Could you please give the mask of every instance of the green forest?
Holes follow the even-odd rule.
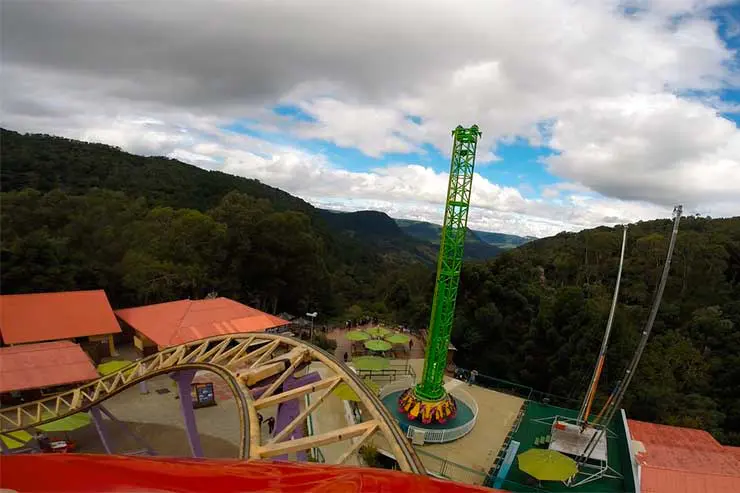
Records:
[[[166,158],[133,156],[112,147],[41,135],[25,135],[3,130],[2,135],[2,250],[2,294],[104,288],[116,308],[188,297],[199,298],[214,292],[271,312],[318,310],[322,324],[370,315],[419,329],[427,325],[434,281],[433,246],[404,234],[389,217],[377,212],[338,219],[297,198],[258,182],[198,168]],[[618,267],[621,228],[603,228],[562,234],[509,249],[490,260],[466,260],[462,273],[453,338],[457,365],[567,398],[580,399],[589,380],[605,326]],[[740,444],[740,220],[688,216],[682,219],[668,284],[648,346],[623,405],[631,418],[706,429],[724,444]],[[627,249],[618,309],[596,409],[621,377],[643,329],[667,249],[672,221],[667,219],[629,224]]]

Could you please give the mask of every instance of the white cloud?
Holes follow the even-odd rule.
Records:
[[[421,150],[415,145],[424,141],[424,135],[419,126],[410,121],[399,111],[383,107],[359,104],[353,105],[327,97],[299,103],[299,107],[308,115],[316,119],[316,123],[305,123],[297,126],[295,133],[303,138],[316,138],[331,141],[342,147],[357,148],[368,156],[379,157],[386,153],[408,153]]]
[[[560,196],[564,192],[569,192],[567,191],[586,193],[591,191],[588,188],[578,183],[568,182],[561,182],[543,187],[541,193],[542,197],[552,199]]]
[[[734,123],[717,116],[714,110],[695,102],[684,100],[672,95],[657,94],[653,95],[630,95],[616,99],[598,100],[581,109],[564,114],[554,127],[551,145],[562,154],[547,159],[552,171],[563,178],[576,180],[603,194],[628,199],[648,200],[665,205],[683,202],[692,207],[713,202],[735,202],[733,210],[724,210],[724,215],[740,212],[740,133]]]
[[[369,156],[417,151],[429,143],[447,155],[452,127],[477,123],[483,131],[477,163],[495,161],[496,142],[520,137],[559,151],[545,162],[563,182],[543,189],[539,200],[476,175],[471,222],[493,229],[539,235],[611,222],[669,215],[671,205],[679,201],[714,216],[740,212],[740,139],[737,126],[716,113],[735,106],[717,98],[716,89],[739,81],[731,62],[736,54],[722,42],[706,9],[716,2],[697,0],[592,1],[546,0],[533,6],[520,0],[471,0],[463,6],[443,0],[274,2],[44,2],[2,2],[3,57],[2,122],[11,128],[101,141],[143,154],[165,154],[203,166],[257,178],[317,202],[350,209],[370,204],[406,217],[438,215],[446,186],[445,176],[425,166],[401,164],[359,173],[341,169],[322,155],[220,130],[234,120],[254,119],[261,128],[357,149]],[[289,123],[269,111],[275,104],[294,104],[316,121]],[[702,96],[694,99],[675,95],[699,90]],[[626,5],[640,8],[634,15],[623,15]],[[409,115],[421,117],[420,125],[407,119]]]

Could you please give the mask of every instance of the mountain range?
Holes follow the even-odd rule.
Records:
[[[177,207],[187,207],[204,210],[214,206],[227,192],[235,190],[259,199],[268,199],[276,210],[298,210],[318,220],[318,227],[326,226],[329,232],[353,243],[367,246],[387,258],[405,261],[414,260],[429,264],[435,264],[442,227],[429,223],[406,220],[395,220],[381,211],[336,212],[316,208],[307,202],[288,193],[255,180],[204,169],[165,157],[145,157],[124,152],[114,147],[39,134],[23,134],[1,129],[3,165],[0,174],[4,191],[32,188],[43,192],[57,188],[73,194],[83,193],[91,188],[118,190],[133,196],[143,196],[156,203]],[[468,230],[465,248],[465,259],[485,259],[494,257],[503,250],[523,244],[532,239],[505,234]]]

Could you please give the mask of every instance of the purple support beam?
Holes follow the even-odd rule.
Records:
[[[111,420],[110,421],[114,423],[126,432],[130,436],[150,455],[157,455],[150,445],[136,433],[131,430],[128,425],[120,421],[106,408],[101,404],[96,407]]]
[[[138,385],[140,393],[143,394],[147,394],[149,393],[147,384],[147,380],[142,380]],[[139,376],[142,376],[144,373],[144,367],[140,365],[139,370]]]
[[[90,413],[92,417],[94,424],[103,446],[107,454],[113,454],[112,449],[109,442],[109,439],[105,430],[105,426],[103,420],[100,409],[96,405],[90,409]]]
[[[187,371],[174,372],[171,376],[177,383],[181,410],[185,423],[188,440],[193,457],[203,457],[202,449],[199,435],[197,429],[192,403],[191,390],[191,384],[195,374],[195,370],[185,370]]]
[[[254,400],[258,399],[269,387],[276,380],[281,376],[281,373],[278,373],[259,382],[260,386],[251,388],[251,395]],[[310,363],[303,363],[297,367],[294,371],[294,373],[298,373],[307,367]],[[291,376],[287,378],[289,380],[294,377]],[[286,370],[288,366],[286,362]]]
[[[282,386],[283,391],[287,391],[306,385],[317,382],[321,380],[321,375],[317,372],[312,372],[304,376],[297,378],[291,375],[285,381]]]
[[[300,413],[300,404],[298,399],[293,399],[280,404],[279,403],[274,435],[286,428]],[[306,385],[312,384],[321,380],[321,376],[317,372],[313,372],[302,377],[296,378],[291,376],[283,383],[282,388],[283,392]],[[292,432],[288,439],[297,439],[303,437],[303,430],[301,426],[297,426]],[[296,458],[300,461],[307,461],[307,454],[303,451],[297,451]],[[288,460],[288,454],[275,457],[275,460]]]

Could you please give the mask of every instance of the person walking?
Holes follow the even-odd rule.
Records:
[[[472,370],[470,373],[468,381],[468,385],[471,386],[475,383],[475,380],[478,374],[477,370]]]

